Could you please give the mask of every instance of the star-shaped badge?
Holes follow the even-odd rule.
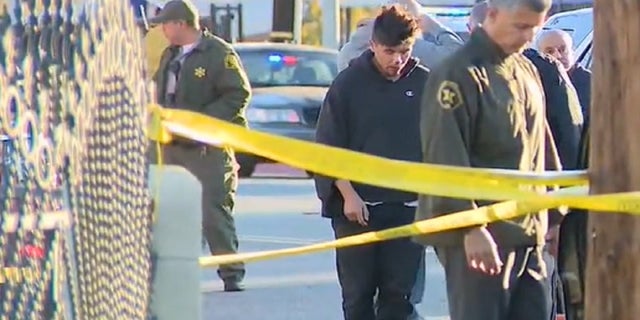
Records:
[[[438,101],[443,109],[454,109],[458,107],[463,104],[462,97],[458,84],[454,82],[450,81],[443,81],[439,87],[438,96]]]
[[[194,74],[197,78],[201,78],[205,76],[206,74],[206,70],[204,68],[200,67],[199,67],[194,70]]]

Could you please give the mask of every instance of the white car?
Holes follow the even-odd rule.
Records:
[[[432,16],[447,27],[449,28],[464,40],[468,40],[469,34],[467,23],[470,15],[471,7],[440,7],[428,6],[423,8],[424,11]]]
[[[593,21],[593,8],[587,8],[585,9],[581,9],[559,13],[554,15],[549,18],[543,27],[543,30],[556,29],[560,29],[570,34],[573,40],[574,49],[576,54],[577,63],[588,69],[591,69],[592,59],[592,45],[594,24]]]

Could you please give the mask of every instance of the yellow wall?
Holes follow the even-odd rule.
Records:
[[[152,75],[154,74],[159,64],[162,52],[169,44],[162,32],[161,26],[156,26],[149,30],[145,37],[146,51],[146,55],[147,57],[149,74]]]

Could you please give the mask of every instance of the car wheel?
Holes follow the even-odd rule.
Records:
[[[257,161],[253,158],[249,156],[239,155],[236,159],[240,167],[238,171],[238,175],[242,178],[246,178],[251,177],[255,170],[257,163]]]

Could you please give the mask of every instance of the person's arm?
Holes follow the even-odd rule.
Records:
[[[435,27],[431,27],[430,30],[435,30],[435,34],[429,34],[417,39],[413,48],[413,55],[419,59],[421,63],[431,69],[435,68],[443,62],[446,58],[450,56],[464,45],[462,41],[454,34],[452,35],[447,32],[448,29],[441,29],[437,21],[433,21]]]
[[[422,39],[417,39],[413,47],[413,56],[419,59],[420,63],[430,69],[434,69],[438,67],[443,61],[454,53],[461,46],[446,46],[440,45],[434,42]]]
[[[392,0],[391,3],[396,3],[401,5],[410,13],[415,17],[419,19],[423,34],[428,35],[428,38],[433,38],[438,44],[446,46],[455,45],[461,45],[463,42],[457,34],[443,24],[438,21],[427,13],[419,2],[415,0]]]
[[[478,114],[480,89],[478,81],[474,79],[475,70],[463,70],[456,74],[440,76],[431,76],[428,82],[422,105],[421,126],[421,135],[423,139],[424,161],[428,163],[462,167],[471,167],[470,152]],[[498,253],[498,246],[486,226],[478,225],[449,232],[455,237],[460,237],[463,241],[465,254],[469,268],[490,275],[496,275],[500,273],[502,262]],[[420,202],[429,204],[425,207],[419,207],[416,214],[416,220],[421,220],[425,218],[444,215],[477,208],[476,201],[434,196],[427,196],[427,200]]]
[[[449,28],[430,15],[426,13],[421,13],[420,18],[423,34],[428,35],[428,37],[434,39],[435,43],[446,48],[449,48],[449,50],[458,48],[463,45],[464,41],[453,31]]]
[[[458,75],[442,70],[436,70],[429,78],[422,98],[421,133],[423,148],[423,158],[425,163],[466,167],[470,167],[469,152],[477,114],[478,89],[477,85],[468,74]],[[430,207],[418,212],[417,220],[477,208],[475,201],[433,196],[427,196]]]
[[[237,54],[229,45],[222,50],[217,51],[212,54],[213,71],[216,76],[212,89],[219,94],[219,98],[204,107],[206,114],[219,119],[247,126],[247,122],[244,113],[251,96],[251,90],[248,78]]]
[[[316,128],[316,142],[322,144],[342,148],[347,148],[349,143],[347,133],[348,110],[345,97],[340,86],[340,77],[331,86],[326,95],[322,106],[320,112]],[[327,200],[337,187],[341,194],[355,193],[352,186],[348,181],[340,180],[336,181],[334,178],[320,175],[314,175],[316,189],[318,196],[321,200]]]
[[[361,55],[364,51],[368,49],[372,33],[373,24],[373,20],[369,20],[358,26],[351,36],[348,42],[343,45],[338,54],[338,67],[339,71],[346,69],[351,61]]]

